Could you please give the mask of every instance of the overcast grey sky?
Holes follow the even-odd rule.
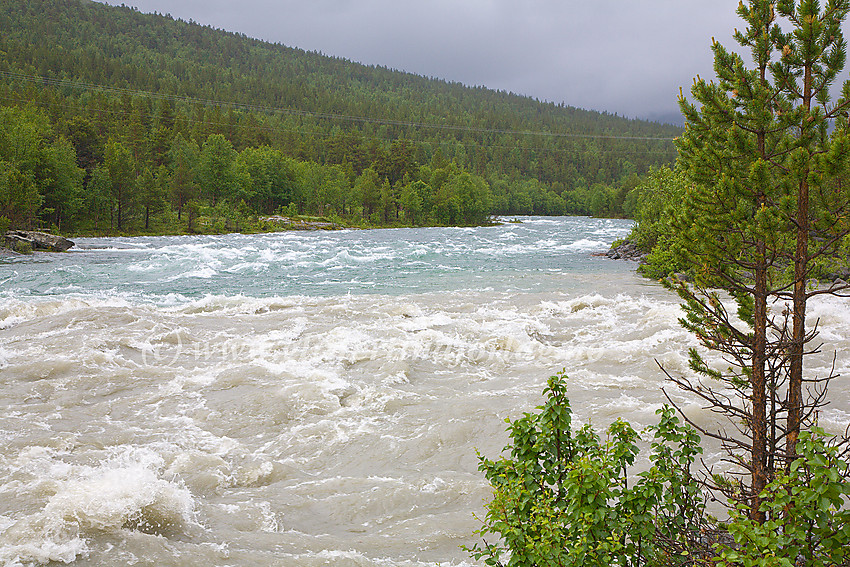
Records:
[[[107,0],[111,4],[125,3],[148,13],[154,11],[310,51],[317,51],[367,64],[382,65],[422,75],[510,91],[548,101],[640,118],[678,120],[676,99],[680,85],[687,93],[694,76],[713,77],[710,45],[712,36],[731,48],[731,33],[740,22],[735,13],[738,0],[284,0]]]

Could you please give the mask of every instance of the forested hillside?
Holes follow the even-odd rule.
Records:
[[[503,92],[465,86],[307,52],[171,18],[84,0],[0,0],[0,186],[0,215],[16,226],[52,226],[75,231],[137,231],[192,223],[198,216],[234,218],[279,211],[365,220],[374,224],[473,224],[492,214],[621,214],[625,194],[650,167],[673,162],[678,128],[551,104]]]

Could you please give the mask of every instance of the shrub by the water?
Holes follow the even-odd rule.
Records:
[[[511,442],[502,458],[494,461],[480,455],[480,468],[494,489],[493,499],[488,503],[484,525],[477,533],[484,541],[468,549],[475,559],[484,559],[486,564],[522,567],[561,565],[583,566],[636,565],[664,561],[677,554],[700,548],[698,541],[705,525],[703,492],[692,478],[692,467],[701,450],[697,434],[689,425],[681,424],[670,406],[659,409],[660,423],[649,428],[653,436],[649,470],[634,476],[628,472],[639,452],[637,432],[626,421],[616,420],[608,429],[604,441],[589,424],[574,431],[564,374],[551,377],[545,390],[546,401],[536,412],[508,422]],[[489,536],[497,536],[499,541],[488,541]],[[709,550],[703,545],[703,555]]]
[[[659,565],[778,566],[850,566],[850,472],[838,449],[819,427],[802,433],[799,444],[799,458],[761,493],[761,506],[768,519],[764,524],[753,520],[747,507],[730,502],[729,521],[719,522],[705,513],[706,501],[713,496],[692,469],[701,450],[699,436],[691,426],[681,423],[669,405],[658,410],[659,424],[647,428],[652,435],[649,459],[651,468],[635,475],[629,472],[639,453],[639,435],[627,422],[618,419],[608,429],[604,439],[588,424],[576,430],[572,425],[572,412],[566,393],[566,377],[561,373],[548,379],[545,404],[509,424],[510,443],[502,457],[494,461],[479,455],[480,468],[493,488],[493,499],[487,503],[483,527],[475,533],[483,540],[466,551],[490,566],[528,567],[561,566],[590,567]]]

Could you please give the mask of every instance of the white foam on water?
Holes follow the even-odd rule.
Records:
[[[587,239],[581,239],[571,244],[565,245],[564,249],[573,251],[586,252],[605,250],[610,246],[610,243],[606,241]]]
[[[167,267],[167,262],[161,261],[151,261],[143,263],[139,263],[126,267],[127,271],[144,273],[145,272],[154,272],[162,269]]]
[[[233,265],[225,270],[223,270],[229,273],[238,274],[244,272],[261,272],[265,271],[269,268],[269,264],[265,262],[244,262]]]
[[[218,272],[211,266],[204,266],[197,269],[164,279],[168,282],[177,281],[183,279],[197,278],[202,279],[210,279],[217,275]]]
[[[631,227],[613,226],[605,227],[593,230],[589,233],[596,236],[604,236],[609,238],[614,237],[614,238],[619,237],[627,236],[631,231]]]
[[[556,225],[560,224],[559,221],[551,219],[536,217],[516,217],[517,219],[522,221],[523,224],[538,225]]]
[[[293,310],[300,311],[313,300],[304,296],[297,296],[266,298],[261,299],[238,295],[231,296],[207,294],[202,298],[176,302],[173,306],[168,306],[168,311],[182,315],[197,316],[223,314],[234,315],[247,315],[286,310]]]
[[[9,365],[9,357],[11,354],[2,346],[0,346],[0,371],[4,368]]]
[[[49,451],[30,452],[18,459],[21,469],[16,476],[29,472],[32,477],[25,490],[37,496],[42,505],[36,513],[5,515],[0,526],[0,562],[10,566],[58,562],[69,563],[90,550],[89,540],[101,534],[132,530],[165,536],[181,533],[194,522],[194,503],[191,494],[180,484],[161,478],[162,461],[158,456],[147,451],[128,448],[114,457],[96,466],[72,465],[55,461],[56,454]]]
[[[102,295],[77,298],[72,295],[67,298],[46,298],[40,297],[28,299],[0,299],[0,330],[12,328],[24,322],[41,319],[47,319],[77,311],[84,311],[89,309],[110,308],[126,308],[131,305],[122,297]]]

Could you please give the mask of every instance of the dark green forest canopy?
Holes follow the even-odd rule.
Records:
[[[312,53],[164,16],[82,0],[0,0],[0,105],[26,109],[4,120],[35,120],[42,150],[65,155],[56,144],[71,143],[81,175],[78,188],[50,186],[55,180],[41,178],[0,146],[0,159],[10,164],[7,170],[30,180],[39,191],[40,203],[15,209],[11,194],[0,200],[0,214],[17,223],[56,224],[79,230],[140,228],[185,208],[245,204],[243,212],[270,213],[287,206],[291,212],[365,218],[378,224],[460,224],[480,222],[488,214],[574,214],[621,215],[624,195],[649,168],[673,162],[677,154],[671,139],[680,134],[680,128],[548,103],[508,93],[443,81]],[[220,194],[209,194],[200,162],[206,148],[224,152],[215,166],[234,170],[205,173],[229,181]],[[246,148],[273,151],[261,167],[258,155],[243,156]],[[276,167],[285,171],[276,181],[258,171]],[[314,186],[332,178],[334,197]],[[99,185],[100,197],[92,196],[93,180]],[[122,156],[130,160],[125,164],[107,163]]]

